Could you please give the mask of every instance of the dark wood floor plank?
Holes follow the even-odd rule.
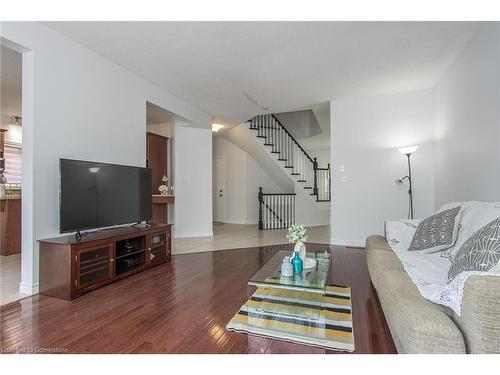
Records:
[[[291,244],[173,256],[172,263],[166,263],[93,291],[73,301],[65,301],[38,295],[1,307],[1,346],[8,349],[25,347],[60,348],[70,353],[340,353],[323,349],[226,331],[225,326],[247,299],[247,280],[279,250],[291,249]],[[395,353],[396,350],[368,274],[364,250],[316,244],[307,244],[308,250],[332,249],[332,284],[351,286],[356,353]]]

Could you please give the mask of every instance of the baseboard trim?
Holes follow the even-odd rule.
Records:
[[[353,240],[349,240],[337,239],[331,238],[330,243],[333,245],[341,246],[358,247],[365,247],[365,241]]]
[[[252,221],[238,220],[234,220],[228,219],[230,220],[224,220],[223,223],[228,224],[248,225],[255,225],[259,223],[256,221]]]
[[[20,282],[19,291],[22,294],[26,294],[31,295],[40,293],[39,292],[39,283],[33,284],[29,284]]]
[[[189,233],[182,233],[180,234],[176,233],[174,239],[180,238],[199,237],[213,237],[213,231],[209,231],[207,232]]]

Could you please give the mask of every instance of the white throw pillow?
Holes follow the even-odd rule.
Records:
[[[487,202],[469,201],[462,203],[462,209],[460,221],[458,229],[458,234],[456,243],[450,248],[445,250],[440,254],[444,257],[450,258],[451,261],[464,243],[466,241],[477,231],[496,218],[500,217],[500,202]]]

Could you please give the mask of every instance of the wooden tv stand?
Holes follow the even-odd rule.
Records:
[[[40,294],[68,300],[72,300],[89,291],[159,264],[170,261],[171,257],[171,225],[151,223],[148,228],[139,228],[131,226],[103,230],[90,233],[78,240],[72,235],[48,239],[40,240]]]

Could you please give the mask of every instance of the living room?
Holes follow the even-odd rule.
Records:
[[[236,15],[199,22],[194,15],[153,22],[155,15],[129,23],[130,15],[114,21],[92,21],[88,13],[80,23],[64,13],[56,18],[41,16],[29,21],[17,21],[15,16],[1,22],[2,64],[7,50],[19,55],[22,75],[16,111],[6,115],[2,101],[0,188],[2,249],[10,249],[12,215],[5,211],[13,189],[19,191],[20,216],[16,218],[20,246],[14,297],[1,302],[1,353],[160,354],[163,361],[174,360],[172,354],[491,354],[500,355],[500,148],[500,22],[460,14],[448,20],[408,19],[404,13],[393,16],[393,21],[321,21],[321,14],[306,22],[289,15],[266,22],[254,14],[248,22]],[[13,135],[22,128],[20,181],[13,178]],[[10,252],[1,255],[2,290],[6,284]],[[478,356],[461,356],[458,364],[472,365]],[[11,89],[3,89],[6,75],[2,69],[2,97],[11,99]],[[184,356],[176,365],[183,366],[191,357]],[[315,356],[329,365],[328,356]]]

